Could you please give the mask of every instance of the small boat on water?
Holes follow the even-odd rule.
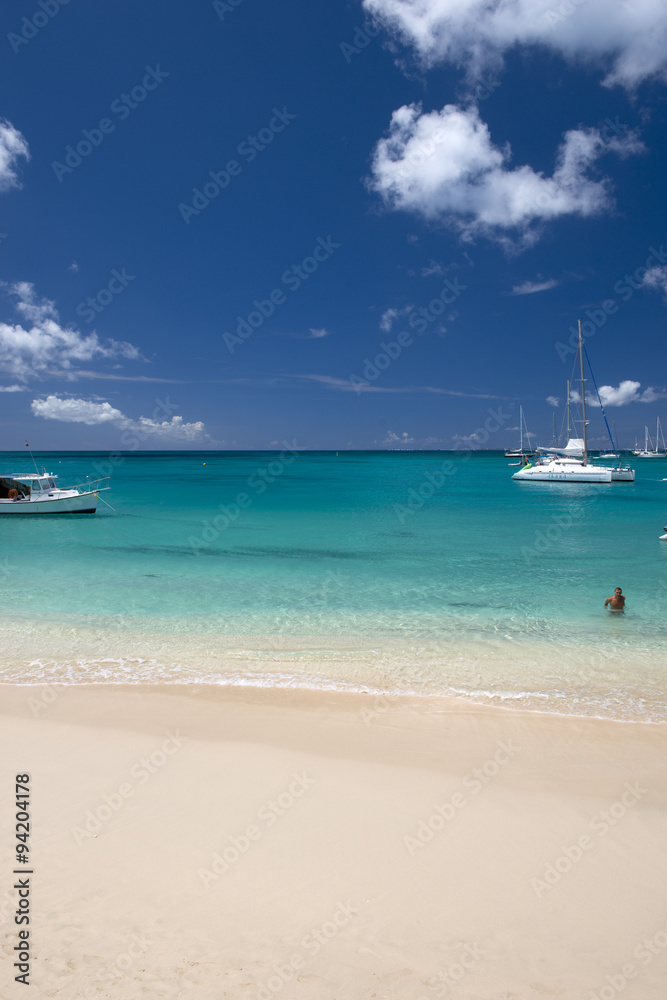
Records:
[[[510,449],[505,451],[505,457],[512,458],[518,458],[522,461],[515,463],[508,463],[514,465],[523,464],[524,460],[533,455],[534,453],[529,444],[527,449],[524,448],[524,428],[527,442],[529,442],[532,435],[528,432],[522,405],[520,407],[520,422],[519,426],[520,434],[520,443],[518,449]]]
[[[638,458],[654,458],[663,459],[667,458],[667,451],[664,438],[662,431],[659,416],[656,423],[656,430],[655,449],[650,448],[649,445],[653,445],[648,433],[648,427],[645,426],[645,442],[644,449],[637,449],[633,450],[633,455]],[[662,437],[662,442],[663,450],[659,451],[659,442]]]
[[[597,466],[589,464],[588,457],[585,384],[583,356],[584,350],[580,322],[579,325],[579,352],[583,438],[569,438],[569,382],[568,387],[568,443],[563,449],[553,448],[540,448],[539,451],[546,454],[534,464],[529,463],[513,474],[512,478],[519,481],[551,481],[581,483],[609,483],[619,481],[634,482],[635,472],[629,467],[623,467],[617,455],[617,466]],[[599,402],[604,417],[604,410],[598,393]],[[591,375],[595,384],[594,376],[591,370]]]
[[[57,482],[58,476],[43,471],[30,474],[13,474],[0,476],[0,514],[59,514],[72,513],[92,514],[96,512],[99,492],[110,488],[109,477],[68,487],[60,487]]]

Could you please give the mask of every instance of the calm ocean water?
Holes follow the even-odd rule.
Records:
[[[667,543],[658,540],[667,521],[667,461],[638,462],[635,484],[586,485],[512,482],[510,461],[497,453],[286,453],[138,453],[122,455],[113,470],[111,491],[102,494],[118,513],[100,503],[97,516],[0,517],[0,625],[4,639],[0,680],[26,683],[140,681],[245,683],[353,688],[371,691],[458,694],[482,703],[667,722],[664,694],[667,665]],[[104,474],[108,455],[80,453],[37,455],[37,462],[67,482]],[[628,595],[626,615],[610,615],[601,606],[617,585]],[[25,453],[0,454],[2,471],[30,471]]]

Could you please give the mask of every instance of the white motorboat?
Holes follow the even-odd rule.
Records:
[[[45,472],[29,474],[14,474],[0,476],[0,514],[70,514],[75,513],[92,514],[96,512],[99,492],[110,488],[109,478],[90,481],[71,487],[60,487],[57,482],[58,476]]]
[[[564,449],[539,449],[544,455],[535,464],[529,463],[513,474],[512,478],[521,481],[552,481],[582,483],[609,483],[617,481],[633,482],[636,474],[632,468],[621,466],[620,459],[616,467],[591,465],[588,461],[585,384],[583,360],[583,340],[579,321],[579,352],[583,435],[581,439],[569,438],[568,443]],[[568,384],[568,412],[569,410],[569,382]],[[569,436],[569,412],[568,414],[568,438]]]

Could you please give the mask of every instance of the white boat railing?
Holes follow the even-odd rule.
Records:
[[[89,480],[73,486],[63,487],[58,487],[61,489],[74,489],[82,493],[96,493],[110,488],[110,477],[104,477],[96,480]]]

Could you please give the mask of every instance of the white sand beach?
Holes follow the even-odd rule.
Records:
[[[0,692],[3,796],[13,806],[15,774],[31,775],[30,996],[41,998],[278,998],[522,1000],[541,997],[662,1000],[667,966],[667,793],[664,727],[493,709],[445,699],[375,698],[358,694],[206,687],[4,686]],[[0,902],[4,958],[0,987],[3,1000],[23,994],[14,977],[16,891],[7,873]],[[11,807],[1,843],[4,872],[15,868]]]

